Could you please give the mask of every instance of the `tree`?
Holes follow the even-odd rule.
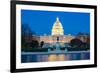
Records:
[[[22,48],[30,48],[31,47],[30,44],[32,41],[32,36],[33,34],[29,26],[27,25],[29,24],[22,24],[21,29],[21,40],[22,38],[21,42]]]
[[[44,44],[44,41],[41,41],[40,46],[42,48]]]
[[[75,48],[78,48],[82,46],[83,42],[80,40],[76,38],[74,39],[72,39],[70,43],[71,46]]]
[[[36,40],[32,40],[31,44],[30,42],[32,48],[38,48],[39,46],[39,42]]]

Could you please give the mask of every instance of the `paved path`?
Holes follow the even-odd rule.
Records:
[[[65,54],[78,53],[87,53],[91,51],[72,51],[70,52],[66,51],[68,52],[64,51],[58,52],[52,51],[50,52],[23,52],[20,54]]]

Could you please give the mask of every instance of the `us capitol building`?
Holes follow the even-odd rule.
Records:
[[[69,34],[68,35],[64,35],[64,30],[62,25],[58,17],[57,17],[55,22],[54,22],[53,26],[51,30],[51,35],[46,35],[40,36],[39,40],[37,41],[41,42],[45,42],[43,43],[48,44],[52,46],[58,42],[61,43],[59,44],[63,46],[65,43],[70,43],[71,40],[75,38],[75,37]]]

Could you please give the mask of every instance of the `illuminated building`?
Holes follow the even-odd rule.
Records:
[[[46,44],[51,44],[52,45],[56,43],[57,42],[58,42],[62,45],[64,45],[64,43],[70,43],[71,40],[75,38],[75,37],[70,34],[66,35],[64,35],[64,30],[59,18],[57,16],[55,23],[54,23],[52,28],[51,31],[51,35],[46,35],[40,36],[40,42],[42,42],[42,41]]]

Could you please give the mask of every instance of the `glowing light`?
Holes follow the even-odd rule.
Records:
[[[56,21],[53,26],[52,31],[52,35],[64,35],[64,32],[61,22],[60,22],[58,17],[57,16]]]

